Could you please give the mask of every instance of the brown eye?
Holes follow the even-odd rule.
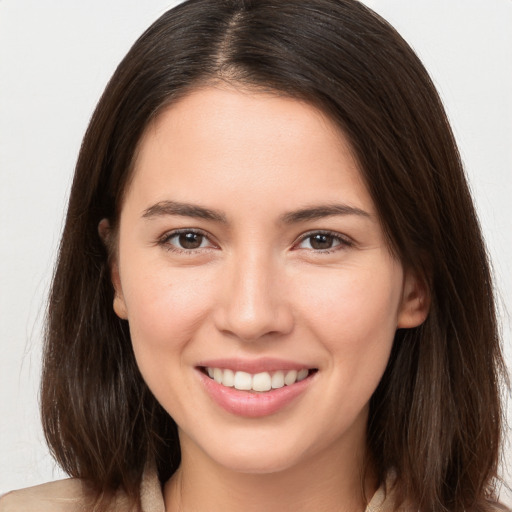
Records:
[[[181,230],[164,236],[159,243],[169,250],[178,252],[193,251],[197,249],[205,249],[213,246],[212,245],[208,237],[203,233],[190,230]]]
[[[310,244],[313,249],[319,250],[323,250],[332,248],[335,241],[335,237],[331,235],[325,234],[317,234],[310,237]]]
[[[351,246],[351,242],[345,238],[340,234],[325,232],[314,232],[303,236],[297,248],[302,249],[307,249],[313,251],[328,251],[331,249],[338,249]]]
[[[192,232],[188,232],[186,233],[182,233],[177,236],[178,240],[178,244],[181,248],[186,249],[196,249],[202,246],[204,236],[200,234]]]

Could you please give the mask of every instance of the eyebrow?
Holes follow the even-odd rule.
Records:
[[[207,208],[193,204],[167,200],[159,202],[144,210],[142,217],[149,219],[164,216],[181,216],[214,221],[227,224],[227,219],[225,214],[220,211]],[[373,217],[369,213],[359,208],[343,204],[330,204],[309,207],[287,212],[280,217],[280,222],[286,224],[291,224],[314,220],[332,216],[347,215],[354,215],[367,218]]]
[[[152,218],[164,216],[180,216],[204,219],[223,223],[227,223],[226,216],[221,212],[189,203],[185,203],[173,201],[161,201],[148,208],[143,212],[142,217],[150,219]]]
[[[362,209],[343,204],[331,204],[329,205],[319,205],[288,212],[281,216],[281,222],[285,224],[290,224],[319,219],[332,216],[347,215],[354,215],[371,219],[372,215]]]

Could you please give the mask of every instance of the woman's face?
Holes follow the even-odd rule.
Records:
[[[269,94],[214,87],[197,90],[164,111],[146,131],[137,154],[133,176],[121,211],[117,259],[113,267],[116,314],[128,320],[137,362],[150,390],[178,424],[184,457],[193,451],[226,468],[247,472],[273,472],[332,454],[359,457],[363,452],[369,400],[384,371],[397,327],[410,327],[423,321],[420,286],[389,252],[379,220],[347,140],[325,116],[309,104]]]

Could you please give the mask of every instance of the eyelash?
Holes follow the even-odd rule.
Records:
[[[321,230],[316,230],[305,233],[299,237],[298,241],[294,243],[294,247],[296,247],[306,240],[314,237],[320,235],[332,237],[333,239],[338,245],[325,249],[310,249],[315,253],[324,254],[328,254],[353,246],[353,241],[347,237],[342,235],[337,232]]]
[[[211,240],[209,235],[201,230],[190,228],[180,229],[169,232],[164,235],[158,240],[158,244],[162,246],[168,251],[180,254],[192,255],[200,251],[216,248],[216,246]],[[299,237],[297,241],[293,243],[292,248],[296,248],[306,240],[318,235],[332,237],[333,241],[337,242],[337,245],[324,249],[307,249],[315,253],[324,254],[329,254],[339,250],[353,246],[353,241],[337,232],[321,230],[316,230],[305,233]],[[213,246],[209,247],[200,247],[192,249],[181,248],[176,245],[170,243],[170,240],[183,234],[192,234],[204,237]]]
[[[187,228],[185,229],[180,229],[169,232],[164,235],[158,240],[158,244],[162,246],[167,250],[174,253],[181,254],[192,255],[196,253],[200,250],[202,251],[216,247],[211,241],[210,236],[206,233],[197,229]],[[213,247],[199,247],[195,249],[191,249],[181,248],[176,245],[170,243],[170,240],[183,234],[193,234],[204,237]]]

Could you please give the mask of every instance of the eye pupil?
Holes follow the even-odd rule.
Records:
[[[186,233],[179,234],[179,243],[182,248],[187,249],[195,249],[200,247],[203,239],[203,235],[191,232]]]
[[[316,234],[311,237],[310,242],[312,248],[321,250],[322,249],[328,249],[332,247],[334,238],[332,235],[324,234]]]

